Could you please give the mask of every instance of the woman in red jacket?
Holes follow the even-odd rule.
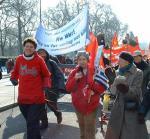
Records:
[[[26,121],[27,125],[27,139],[41,139],[39,124],[39,117],[40,113],[43,109],[45,103],[45,99],[44,90],[46,91],[50,86],[50,74],[44,61],[36,52],[36,47],[37,45],[33,38],[27,38],[24,42],[23,44],[24,48],[24,53],[21,55],[17,57],[16,61],[15,66],[11,74],[11,78],[10,79],[13,85],[16,86],[19,80],[18,95],[18,102],[20,110],[24,117]]]
[[[77,61],[78,65],[70,74],[66,84],[66,88],[68,92],[71,92],[72,98],[72,102],[75,108],[77,117],[78,119],[80,130],[80,135],[81,139],[95,139],[95,133],[96,119],[96,115],[99,104],[99,102],[100,94],[104,92],[105,88],[100,84],[94,81],[89,72],[88,65],[89,56],[86,52],[82,51],[79,51],[77,55]]]

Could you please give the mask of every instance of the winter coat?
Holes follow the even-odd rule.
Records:
[[[143,95],[146,93],[147,89],[148,82],[150,81],[150,65],[144,61],[142,60],[141,62],[137,64],[138,63],[135,63],[137,67],[138,68],[143,71],[143,77],[142,90]]]
[[[50,90],[54,93],[49,94],[51,93],[50,92],[46,95],[49,95],[49,98],[47,99],[55,101],[57,100],[59,96],[59,92],[62,91],[62,93],[65,92],[65,79],[63,73],[60,68],[59,68],[57,64],[54,60],[50,59],[52,56],[50,56],[46,50],[44,50],[46,53],[46,57],[45,61],[49,71],[50,71],[51,75],[51,83],[52,85]]]
[[[18,103],[23,104],[40,104],[45,103],[45,98],[43,90],[44,87],[50,87],[50,74],[44,61],[35,51],[34,58],[31,60],[26,60],[23,55],[21,55],[17,57],[15,66],[11,74],[11,79],[19,80],[18,95]]]
[[[139,113],[144,115],[145,117],[146,115],[150,109],[150,80],[147,87],[147,90],[143,97],[143,99],[139,109]]]
[[[105,90],[103,86],[93,81],[92,77],[88,74],[88,70],[86,75],[82,75],[84,76],[80,79],[76,81],[75,79],[75,75],[78,71],[79,73],[79,67],[76,67],[70,74],[67,81],[66,86],[66,90],[69,92],[71,92],[72,98],[72,102],[74,106],[77,111],[84,114],[88,114],[92,112],[99,106],[99,102],[100,94],[102,94],[104,91]],[[93,92],[93,94],[90,98],[90,94],[92,90]]]
[[[112,94],[116,94],[117,97],[115,101],[112,109],[110,119],[107,128],[105,139],[148,139],[148,135],[147,131],[146,126],[145,124],[139,124],[138,119],[137,121],[138,114],[137,110],[133,111],[125,110],[124,105],[125,104],[124,101],[125,99],[132,100],[137,100],[139,103],[142,95],[141,86],[143,79],[143,75],[141,70],[137,69],[135,65],[133,65],[125,75],[125,78],[122,78],[122,77],[118,75],[115,80],[111,88],[111,92]],[[119,84],[119,83],[128,85],[129,87],[129,91],[124,94],[118,90],[116,89],[116,85]]]

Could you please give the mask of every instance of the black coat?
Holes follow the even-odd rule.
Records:
[[[59,97],[59,93],[64,93],[65,91],[65,80],[64,75],[60,68],[59,68],[57,64],[54,60],[50,59],[50,57],[47,51],[45,49],[45,51],[47,55],[45,61],[46,64],[51,74],[52,87],[51,88],[47,94],[46,95],[48,100],[56,102]]]
[[[143,77],[142,90],[143,96],[147,91],[147,87],[148,83],[150,80],[150,68],[149,64],[146,63],[146,62],[142,60],[140,63],[135,63],[135,64],[137,67],[138,68],[143,71]]]
[[[58,66],[56,62],[52,60],[48,60],[47,62],[46,60],[46,64],[48,68],[51,73],[52,87],[52,89],[57,90],[64,90],[65,88],[65,81],[63,73],[59,67]]]

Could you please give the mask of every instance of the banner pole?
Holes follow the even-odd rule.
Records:
[[[41,18],[41,0],[40,1],[40,25],[42,21]]]
[[[112,54],[112,45],[110,45],[110,66],[111,66]]]

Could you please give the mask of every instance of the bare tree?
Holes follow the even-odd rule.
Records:
[[[24,38],[24,36],[28,36],[28,32],[32,30],[33,31],[34,26],[36,22],[36,16],[37,16],[35,11],[36,7],[35,9],[37,2],[37,0],[31,0],[33,1],[25,0],[10,0],[10,3],[7,5],[9,5],[7,9],[8,13],[7,11],[7,16],[8,16],[13,19],[16,19],[15,27],[17,30],[18,45],[20,53],[22,53],[23,49],[22,48],[22,41]],[[26,30],[27,28],[27,32]]]
[[[2,4],[5,0],[1,0],[0,3],[1,6]]]
[[[7,37],[9,33],[8,30],[15,21],[16,20],[10,20],[8,16],[6,16],[6,12],[4,8],[0,10],[0,14],[1,12],[0,17],[0,47],[2,55],[4,56],[4,49],[6,45]]]
[[[117,17],[113,12],[110,6],[109,5],[101,4],[95,1],[93,1],[88,3],[89,7],[89,26],[91,31],[96,35],[100,32],[105,34],[105,36],[107,43],[111,43],[110,42],[114,34],[114,32],[117,32],[120,37],[121,37],[126,33],[127,29],[128,26],[121,23]],[[45,10],[43,21],[45,21],[44,24],[47,28],[49,28],[56,29],[61,27],[66,24],[70,21],[78,14],[79,14],[82,9],[83,5],[81,4],[79,0],[74,0],[74,2],[72,3],[68,3],[70,2],[66,0],[62,0],[57,6],[53,8],[49,8],[46,12]],[[85,2],[82,3],[85,4]]]

